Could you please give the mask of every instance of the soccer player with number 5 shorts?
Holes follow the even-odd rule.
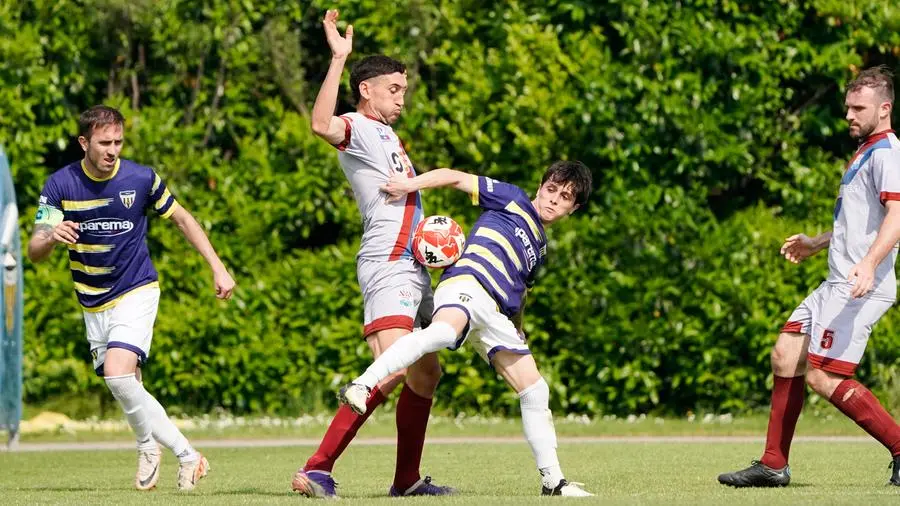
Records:
[[[900,141],[891,128],[891,116],[894,99],[893,76],[883,66],[862,71],[848,86],[845,101],[850,135],[860,142],[843,175],[834,211],[833,230],[811,238],[801,234],[787,238],[780,251],[790,262],[797,263],[827,247],[829,268],[828,278],[797,307],[781,330],[771,355],[774,380],[768,429],[764,454],[748,468],[718,476],[719,483],[736,487],[772,487],[788,485],[791,478],[788,457],[793,434],[803,405],[806,383],[888,449],[892,457],[891,485],[900,486],[900,427],[868,389],[852,378],[863,355],[873,326],[896,300],[895,262],[900,231]]]
[[[200,225],[177,201],[159,175],[152,169],[119,157],[123,144],[124,117],[116,109],[95,105],[79,117],[79,142],[86,155],[81,161],[67,165],[50,176],[41,193],[34,232],[28,246],[28,258],[35,263],[46,259],[57,244],[62,243],[68,248],[69,264],[77,297],[82,307],[94,367],[118,402],[137,438],[138,462],[135,487],[142,490],[154,489],[159,478],[161,457],[160,445],[170,449],[178,458],[177,486],[178,490],[192,490],[209,469],[208,461],[190,445],[187,439],[170,420],[161,404],[143,388],[140,369],[149,357],[160,292],[157,273],[151,261],[146,241],[148,210],[173,221],[211,267],[217,298],[228,299],[236,284],[218,257]]]
[[[592,188],[592,175],[581,162],[559,161],[550,166],[545,173],[535,199],[530,199],[522,189],[510,184],[449,169],[438,169],[413,178],[394,177],[383,189],[393,199],[403,199],[421,189],[450,186],[470,194],[473,203],[485,210],[470,231],[463,254],[457,262],[445,270],[434,296],[436,311],[431,325],[425,329],[408,334],[379,356],[366,372],[341,390],[340,399],[357,412],[364,412],[374,387],[381,381],[427,354],[446,348],[456,350],[467,341],[519,395],[525,437],[533,452],[541,476],[542,495],[578,497],[591,496],[580,485],[565,479],[558,460],[556,435],[549,406],[550,389],[540,374],[525,339],[521,324],[527,287],[533,283],[538,269],[545,261],[547,242],[544,228],[564,218],[586,203]]]
[[[387,202],[379,188],[395,174],[410,178],[416,174],[403,145],[391,126],[402,113],[408,83],[404,64],[385,56],[371,56],[360,60],[351,68],[350,83],[358,111],[340,116],[334,115],[342,72],[352,48],[353,28],[349,25],[343,38],[337,30],[338,11],[327,11],[323,22],[327,40],[332,52],[332,60],[312,112],[312,131],[338,149],[338,161],[352,188],[363,222],[363,234],[357,258],[357,275],[364,301],[364,323],[363,334],[374,356],[379,356],[401,336],[429,322],[433,305],[430,277],[425,268],[414,259],[411,246],[413,231],[423,216],[420,197],[415,191],[399,202]],[[392,496],[447,495],[454,493],[452,488],[433,484],[430,477],[421,478],[419,468],[433,395],[442,372],[436,354],[429,354],[384,381],[374,389],[365,410],[358,414],[344,406],[339,409],[316,452],[292,477],[292,489],[308,497],[337,498],[336,484],[331,475],[334,464],[368,417],[400,383],[405,382],[396,407],[397,457],[394,479],[388,493]]]

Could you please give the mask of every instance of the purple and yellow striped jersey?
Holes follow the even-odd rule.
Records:
[[[125,294],[137,288],[156,283],[159,277],[151,261],[146,241],[147,223],[146,211],[151,210],[167,219],[180,206],[159,175],[152,169],[124,159],[119,159],[111,175],[105,179],[97,179],[87,172],[82,161],[67,165],[50,176],[41,193],[36,223],[54,227],[66,219],[79,224],[79,237],[76,243],[68,246],[71,272],[77,297],[84,310],[95,312],[110,308]]]
[[[457,262],[445,270],[442,281],[461,275],[473,275],[494,299],[503,313],[510,317],[518,313],[521,307],[526,289],[531,283],[539,266],[543,264],[547,250],[547,239],[538,214],[527,194],[517,186],[477,175],[476,191],[472,193],[472,202],[485,210],[476,222],[468,235],[465,250]]]

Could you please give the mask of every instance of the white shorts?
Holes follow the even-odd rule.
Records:
[[[103,376],[103,365],[107,349],[118,348],[130,350],[138,356],[138,365],[144,365],[149,354],[160,294],[160,290],[156,284],[137,288],[123,296],[114,307],[98,312],[83,312],[94,368],[98,376]]]
[[[468,327],[452,349],[457,349],[465,342],[472,344],[485,361],[490,364],[495,353],[499,351],[507,351],[524,355],[531,353],[523,336],[521,336],[510,318],[500,312],[497,303],[474,277],[467,275],[461,275],[442,281],[434,293],[435,313],[442,308],[458,308],[465,312],[469,319]]]
[[[823,282],[796,308],[783,328],[781,332],[796,332],[811,335],[808,350],[808,363],[813,367],[849,377],[853,375],[863,355],[873,326],[892,305],[893,301],[865,297],[853,299],[850,294],[852,286],[848,283],[835,283]]]
[[[433,294],[431,288],[431,279],[424,266],[412,259],[404,259],[394,261],[378,261],[359,259],[357,265],[357,277],[362,292],[364,304],[364,338],[376,332],[387,329],[402,329],[412,332],[415,327],[424,327],[430,324],[433,305]]]

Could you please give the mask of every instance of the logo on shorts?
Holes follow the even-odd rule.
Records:
[[[407,307],[414,307],[415,303],[414,302],[412,293],[408,290],[399,290],[399,301],[402,306]]]
[[[94,361],[98,360],[98,351],[97,349],[93,349],[90,353]]]
[[[472,297],[468,294],[462,293],[458,293],[458,297],[461,302],[466,303],[470,302]]]
[[[119,197],[123,204],[127,208],[131,208],[134,203],[135,199],[136,191],[134,190],[129,190],[127,191],[123,191],[119,192]]]

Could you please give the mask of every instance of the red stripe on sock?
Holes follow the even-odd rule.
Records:
[[[346,404],[340,407],[328,428],[318,449],[309,459],[304,467],[306,471],[314,470],[331,472],[336,461],[354,438],[362,425],[376,408],[385,401],[385,397],[377,387],[372,390],[367,402],[367,412],[363,415],[357,415]]]
[[[789,378],[774,376],[774,382],[766,441],[765,451],[760,461],[770,468],[780,469],[787,465],[791,443],[799,416],[803,406],[805,395],[805,378],[801,376]]]

